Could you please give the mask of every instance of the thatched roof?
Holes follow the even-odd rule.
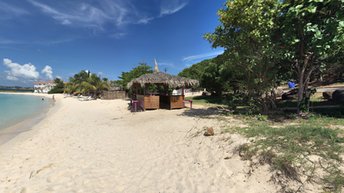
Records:
[[[138,84],[142,87],[144,87],[146,83],[147,84],[163,84],[173,88],[182,87],[190,87],[199,85],[199,81],[197,80],[190,79],[183,77],[175,76],[161,72],[154,72],[149,74],[145,74],[135,79],[128,83],[127,87],[129,88],[136,84]]]

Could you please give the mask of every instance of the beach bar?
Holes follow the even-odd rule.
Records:
[[[134,105],[135,109],[141,108],[142,110],[153,109],[158,109],[162,108],[167,109],[177,109],[184,108],[184,100],[185,98],[184,93],[184,89],[199,85],[199,82],[196,80],[190,79],[183,77],[175,76],[165,73],[159,71],[157,64],[156,63],[155,68],[153,73],[145,74],[135,79],[128,83],[127,87],[132,90],[132,105]],[[176,90],[182,91],[177,93]]]

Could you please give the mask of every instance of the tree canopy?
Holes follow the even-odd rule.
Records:
[[[109,85],[109,81],[108,83],[107,79],[102,79],[98,76],[87,71],[84,71],[84,70],[70,78],[68,83],[66,83],[65,90],[66,93],[74,94],[78,94],[89,95],[95,97],[99,97],[99,96],[104,90],[108,90],[110,86]]]
[[[122,72],[120,76],[119,77],[120,80],[116,83],[120,85],[121,85],[122,89],[125,90],[127,89],[127,84],[132,80],[139,77],[144,74],[151,73],[153,72],[151,67],[144,63],[140,63],[139,65],[128,72]]]
[[[311,0],[307,1],[284,1],[281,6],[279,18],[279,25],[277,31],[280,33],[280,37],[275,41],[283,48],[284,53],[283,58],[287,65],[293,66],[292,67],[297,76],[298,84],[299,82],[298,105],[299,109],[304,107],[304,99],[308,96],[307,89],[308,85],[315,71],[319,71],[321,68],[326,69],[338,62],[339,57],[343,54],[344,38],[344,2],[340,0]]]
[[[64,91],[64,84],[63,80],[59,79],[61,78],[58,78],[54,79],[55,86],[47,93],[51,94],[58,93],[63,93]]]
[[[275,84],[278,71],[276,67],[276,61],[280,53],[276,48],[276,44],[273,40],[274,31],[277,25],[277,19],[279,3],[275,0],[260,1],[237,0],[235,1],[227,1],[225,8],[218,12],[222,24],[216,28],[214,33],[210,34],[206,34],[205,38],[209,40],[215,47],[222,47],[226,49],[224,53],[220,58],[221,64],[219,68],[227,77],[223,79],[227,82],[231,82],[232,87],[242,95],[247,96],[247,99],[255,102],[266,110],[267,109],[266,102],[272,100],[267,100]]]
[[[228,0],[223,8],[218,12],[221,25],[216,28],[214,32],[210,34],[206,34],[205,38],[211,42],[214,47],[223,47],[225,50],[217,67],[211,70],[219,72],[219,76],[227,75],[227,78],[220,80],[222,81],[233,82],[233,80],[239,83],[240,91],[253,100],[261,104],[261,107],[267,108],[266,103],[270,101],[271,92],[282,80],[295,79],[298,83],[298,109],[301,111],[305,104],[308,109],[306,102],[310,94],[306,92],[310,81],[316,78],[316,74],[320,74],[329,69],[334,65],[343,64],[340,59],[343,53],[344,37],[344,2],[340,0],[317,0],[299,1],[259,0],[255,1],[247,0]],[[205,71],[212,77],[218,76],[213,72]],[[224,72],[232,71],[234,73],[225,73]],[[210,65],[207,68],[211,69]]]

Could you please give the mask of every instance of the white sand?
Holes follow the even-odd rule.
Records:
[[[122,100],[106,101],[79,101],[74,98],[64,98],[60,95],[54,95],[57,99],[56,105],[48,114],[45,119],[33,127],[30,131],[22,133],[0,147],[0,193],[56,192],[60,193],[79,192],[121,192],[126,193],[147,192],[151,193],[166,192],[184,192],[188,193],[197,192],[211,193],[230,192],[275,192],[279,189],[270,181],[271,175],[267,167],[261,167],[249,175],[250,171],[249,162],[241,161],[237,154],[233,154],[234,149],[246,140],[236,135],[218,135],[211,137],[204,137],[201,132],[204,126],[213,126],[218,134],[221,124],[213,119],[202,119],[195,117],[183,115],[184,110],[159,110],[136,113],[130,113],[127,109],[127,102]],[[231,139],[226,141],[227,136]]]

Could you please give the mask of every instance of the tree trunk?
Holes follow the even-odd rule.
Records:
[[[304,97],[304,72],[302,73],[300,73],[299,76],[298,92],[298,96],[297,109],[297,114],[300,114],[301,112],[301,107]]]
[[[297,114],[303,113],[302,112],[302,110],[309,111],[309,99],[311,94],[309,93],[308,92],[308,86],[310,79],[311,76],[313,72],[317,67],[313,62],[313,53],[309,52],[305,57],[305,58],[302,64],[299,61],[298,64],[303,66],[297,66],[298,68],[299,83],[298,87],[298,95]]]
[[[298,38],[299,36],[300,41],[298,46],[296,55],[300,56],[299,57],[299,58],[296,62],[297,72],[299,81],[298,86],[298,95],[297,110],[297,114],[299,114],[301,113],[301,109],[302,103],[304,99],[304,77],[307,66],[307,64],[305,60],[305,45],[304,30],[303,32],[304,26],[300,20],[297,24]]]

